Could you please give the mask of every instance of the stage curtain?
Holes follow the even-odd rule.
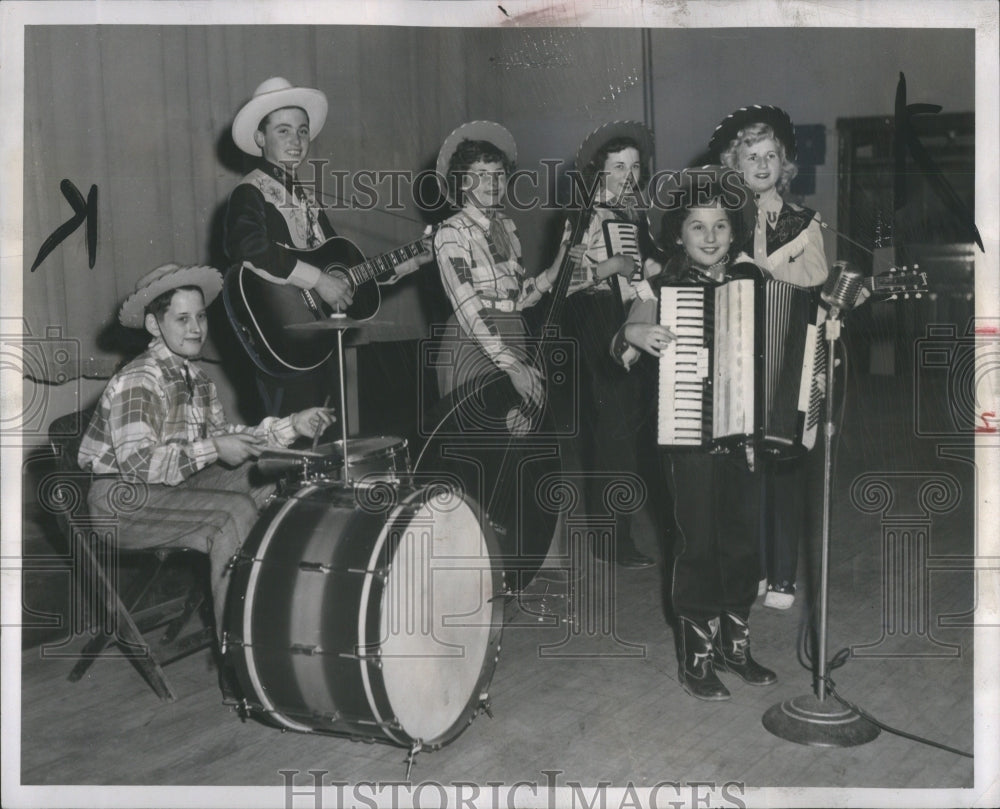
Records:
[[[29,333],[77,341],[82,358],[119,358],[140,335],[127,335],[117,324],[117,308],[141,276],[162,263],[208,263],[223,270],[222,221],[227,196],[247,167],[228,134],[234,113],[263,79],[280,74],[294,83],[322,88],[331,100],[326,127],[312,145],[310,159],[327,161],[323,171],[418,171],[431,166],[443,136],[468,117],[468,87],[477,85],[476,73],[462,69],[476,40],[463,30],[282,26],[37,26],[26,31],[24,166],[24,318]],[[402,211],[386,212],[381,198],[371,210],[333,210],[330,216],[339,233],[354,241],[369,256],[418,238],[426,222],[403,182]],[[421,285],[437,283],[431,264],[421,278],[412,277],[387,290],[379,319],[393,324],[369,330],[369,339],[408,339],[425,335],[427,325]],[[89,269],[83,225],[66,238],[32,273],[29,269],[45,239],[74,213],[59,188],[68,179],[86,199],[92,184],[97,187],[97,259]],[[213,331],[224,314],[218,303],[212,307]],[[337,192],[325,178],[324,193]]]

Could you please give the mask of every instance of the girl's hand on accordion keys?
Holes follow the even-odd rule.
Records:
[[[626,324],[624,335],[626,340],[634,346],[658,358],[660,357],[662,352],[677,336],[666,326],[638,323]]]
[[[597,264],[595,268],[595,273],[598,279],[602,280],[610,277],[616,274],[620,275],[627,279],[631,277],[636,267],[636,263],[634,259],[624,254],[619,253]]]

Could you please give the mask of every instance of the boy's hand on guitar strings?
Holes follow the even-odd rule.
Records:
[[[314,288],[317,294],[330,306],[336,309],[349,306],[353,300],[350,283],[341,273],[323,273],[317,281]]]

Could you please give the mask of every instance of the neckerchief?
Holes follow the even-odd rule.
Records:
[[[325,237],[319,222],[319,207],[310,189],[296,182],[294,176],[280,167],[262,160],[257,168],[244,177],[243,181],[257,188],[262,194],[267,202],[276,208],[286,221],[293,247],[304,248],[316,247],[323,242]]]

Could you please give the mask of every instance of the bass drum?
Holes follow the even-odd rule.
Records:
[[[397,744],[413,750],[434,750],[454,740],[488,704],[488,690],[499,655],[502,621],[502,573],[492,564],[497,542],[477,518],[477,507],[450,486],[434,485],[418,488],[383,484],[353,488],[324,483],[307,485],[270,503],[245,544],[234,568],[228,604],[225,654],[234,667],[249,711],[282,728],[308,732],[323,732]]]
[[[499,372],[456,388],[430,411],[428,438],[413,468],[420,474],[441,474],[457,478],[474,501],[482,506],[481,520],[495,530],[502,554],[498,562],[505,570],[508,585],[516,592],[524,589],[532,580],[549,554],[565,494],[560,489],[561,466],[559,436],[548,402],[544,408],[525,411],[506,373]]]

